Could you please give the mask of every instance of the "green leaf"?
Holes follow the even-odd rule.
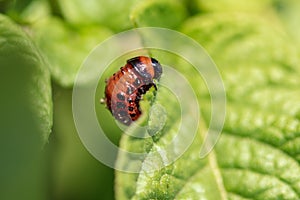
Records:
[[[0,26],[1,40],[0,48],[1,54],[1,81],[3,81],[1,85],[4,88],[0,91],[5,91],[14,96],[5,95],[3,100],[8,100],[9,105],[17,107],[23,105],[29,108],[36,119],[38,121],[41,128],[41,137],[43,142],[46,141],[50,132],[52,124],[52,109],[51,90],[49,73],[47,64],[37,48],[32,42],[27,35],[23,32],[21,28],[16,25],[4,16],[0,16],[1,22]],[[19,106],[9,102],[10,97],[17,99],[11,101],[20,104]]]
[[[0,12],[3,13],[4,13],[12,7],[14,3],[14,1],[6,0],[1,0],[0,3]]]
[[[255,0],[244,2],[236,0],[212,0],[208,1],[202,0],[195,0],[198,8],[200,10],[218,12],[238,11],[241,12],[261,12],[268,8],[272,0]]]
[[[245,2],[237,0],[212,0],[208,1],[202,0],[193,0],[194,7],[197,11],[214,12],[241,12],[254,13],[259,16],[263,18],[269,18],[271,23],[277,23],[281,24],[295,41],[296,40],[298,47],[300,43],[300,39],[299,34],[300,30],[298,25],[300,16],[299,13],[300,5],[299,1],[295,0],[283,1],[285,0],[254,0]]]
[[[292,42],[289,37],[285,34],[283,30],[275,26],[270,25],[269,21],[262,19],[258,15],[236,13],[228,14],[224,13],[215,15],[209,14],[189,19],[185,24],[183,28],[183,31],[189,34],[208,50],[213,59],[216,61],[218,66],[230,67],[231,66],[237,66],[241,63],[249,65],[267,65],[266,67],[280,64],[288,69],[297,68],[297,52],[292,45]],[[219,21],[218,25],[214,25],[215,21]],[[243,23],[235,23],[238,21]]]
[[[51,10],[50,6],[46,0],[41,0],[43,1],[34,1],[27,6],[20,15],[22,21],[26,23],[27,24],[32,24],[37,23],[38,20],[49,17],[51,14]]]
[[[27,22],[23,21],[22,16],[21,17],[23,11],[33,2],[35,2],[32,0],[0,0],[0,12],[2,12],[4,13],[13,19],[13,20],[18,22],[19,23],[25,23]]]
[[[51,176],[52,182],[51,184],[53,199],[86,199],[95,200],[100,198],[107,199],[113,199],[113,180],[114,170],[100,163],[92,156],[89,153],[85,148],[82,143],[76,129],[72,109],[72,89],[65,89],[56,85],[53,87],[54,105],[54,123],[52,135],[48,146],[51,159]],[[106,180],[104,181],[98,181],[100,180]]]
[[[129,19],[129,14],[132,7],[139,1],[137,0],[128,0],[124,1],[112,0],[109,1],[105,0],[87,0],[83,1],[79,0],[75,0],[71,1],[67,0],[58,0],[61,7],[63,14],[67,21],[73,24],[99,24],[103,26],[109,27],[111,29],[115,31],[120,31],[131,28],[132,26]]]
[[[105,39],[111,35],[111,31],[105,28],[97,26],[84,26],[80,28],[73,27],[59,19],[54,17],[52,18],[46,18],[41,20],[34,24],[33,29],[33,37],[36,42],[46,55],[50,64],[50,68],[51,74],[54,80],[59,84],[64,87],[71,87],[73,84],[78,71],[85,58],[88,56],[89,52],[99,44]]]
[[[116,171],[116,199],[261,199],[267,200],[276,199],[300,199],[300,150],[299,135],[300,131],[299,84],[299,62],[298,53],[289,39],[282,30],[277,27],[273,27],[267,22],[252,15],[230,14],[208,14],[191,18],[183,26],[182,30],[205,47],[217,64],[224,81],[228,98],[225,124],[221,137],[214,150],[204,160],[199,157],[201,147],[210,119],[210,103],[205,90],[200,91],[205,95],[197,95],[202,111],[203,117],[199,123],[200,127],[196,138],[186,152],[177,160],[173,163],[153,172],[148,172],[142,168],[139,173],[133,174]],[[176,134],[176,129],[181,114],[177,112],[176,101],[163,87],[158,87],[156,103],[163,105],[168,114],[165,125],[158,137],[139,139],[126,135],[122,136],[120,147],[130,152],[141,152],[148,153],[164,148]],[[119,154],[117,164],[131,165],[132,159]],[[197,81],[200,86],[202,81],[191,74],[187,75],[193,87],[197,87]],[[153,167],[159,164],[160,160],[149,161],[146,156],[142,164]],[[173,64],[174,68],[180,68],[190,73],[186,65]],[[194,131],[185,126],[187,132]],[[161,56],[162,61],[167,56]]]
[[[50,76],[47,64],[36,47],[22,29],[5,16],[0,15],[0,90],[2,91],[0,101],[0,119],[1,123],[0,128],[0,149],[1,165],[0,173],[1,179],[0,188],[0,199],[43,199],[44,192],[43,171],[43,164],[40,159],[42,146],[48,141],[48,137],[50,133],[52,124],[52,106]]]
[[[131,13],[131,19],[137,28],[138,27],[143,27],[150,26],[157,27],[174,28],[178,27],[182,23],[186,16],[186,11],[184,6],[179,1],[167,0],[155,0],[153,1],[142,1],[136,5],[133,9]]]
[[[32,1],[33,0],[1,0],[0,3],[0,12],[8,13],[12,13],[13,12],[15,14],[21,13]]]
[[[289,34],[294,38],[297,43],[297,44],[299,48],[300,42],[300,29],[298,25],[300,16],[299,12],[298,12],[300,8],[300,2],[296,0],[285,1],[281,0],[273,0],[272,3],[272,7],[275,11],[275,12],[281,20],[282,24],[286,29]]]

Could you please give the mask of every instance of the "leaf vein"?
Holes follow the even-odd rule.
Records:
[[[271,144],[267,143],[264,141],[258,140],[258,139],[245,136],[237,135],[227,132],[223,134],[225,134],[230,135],[234,137],[240,137],[249,139],[260,143],[271,148],[275,148],[279,150],[279,151],[285,155],[290,158],[297,163],[298,167],[299,166],[299,162],[294,158],[288,154],[288,153],[277,147]],[[300,192],[296,192],[298,191],[291,185],[295,182],[289,182],[286,180],[279,177],[274,174],[269,174],[267,175],[271,175],[275,177],[282,182],[288,185],[297,195],[300,200]],[[245,169],[249,169],[251,171],[256,172],[262,174],[267,174],[263,172],[261,172],[252,168],[244,168]],[[236,167],[228,166],[228,168],[231,168],[244,169],[240,167],[234,166]],[[221,166],[222,168],[226,168],[226,166]],[[300,180],[296,180],[296,181],[300,181]]]

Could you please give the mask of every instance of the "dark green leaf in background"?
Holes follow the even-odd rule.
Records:
[[[44,165],[41,159],[42,147],[48,140],[52,124],[52,107],[50,77],[47,64],[37,48],[25,33],[7,17],[0,15],[0,90],[2,93],[0,100],[0,119],[1,123],[0,142],[0,148],[1,168],[0,175],[1,179],[0,184],[0,199],[42,199],[46,196]]]
[[[34,33],[33,37],[36,42],[41,49],[46,55],[49,61],[50,65],[50,69],[53,79],[59,84],[64,87],[71,87],[73,84],[77,73],[80,67],[84,60],[88,55],[88,53],[105,39],[111,35],[111,31],[105,28],[98,26],[85,26],[78,28],[70,25],[62,21],[61,19],[52,17],[53,18],[46,18],[38,21],[34,24],[33,29]]]
[[[104,199],[113,199],[114,195],[113,192],[114,170],[101,163],[92,156],[83,145],[76,130],[72,112],[72,89],[64,89],[54,84],[53,90],[54,88],[54,124],[53,129],[47,149],[49,153],[48,171],[49,181],[49,188],[50,194],[49,199],[62,200],[87,199],[91,200]]]
[[[3,13],[7,15],[14,20],[19,23],[25,23],[25,22],[22,18],[22,13],[27,7],[31,2],[34,2],[34,0],[0,0],[0,13]]]
[[[0,11],[1,13],[5,13],[7,10],[13,6],[14,1],[6,0],[1,0],[0,3]]]

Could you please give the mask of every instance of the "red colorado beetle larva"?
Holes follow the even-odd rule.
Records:
[[[128,60],[125,66],[121,67],[119,71],[115,73],[106,81],[105,96],[105,100],[107,107],[115,118],[122,123],[126,125],[130,125],[132,121],[137,120],[141,114],[141,111],[139,107],[139,102],[143,94],[144,94],[153,86],[156,88],[155,82],[154,84],[153,79],[159,80],[162,73],[162,68],[160,64],[156,59],[144,56],[138,56]]]

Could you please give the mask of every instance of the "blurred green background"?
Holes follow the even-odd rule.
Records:
[[[299,56],[300,38],[300,3],[296,0],[257,0],[249,1],[227,0],[128,0],[124,1],[112,0],[0,0],[0,109],[0,200],[26,199],[31,200],[53,199],[57,200],[106,199],[115,199],[114,182],[114,170],[104,165],[91,156],[81,142],[75,129],[72,112],[72,87],[77,72],[88,53],[98,44],[114,34],[133,28],[149,26],[163,27],[185,32],[198,41],[202,41],[218,65],[222,65],[222,58],[227,56],[228,62],[224,64],[224,68],[237,62],[250,64],[265,64],[265,60],[277,53],[272,51],[272,43],[285,44],[295,50],[281,50],[289,55],[282,59],[277,56],[274,61],[283,65],[292,65],[299,72],[299,63],[293,59],[297,60]],[[255,44],[262,43],[260,52],[265,52],[265,56],[255,55],[258,60],[248,60],[244,57],[248,52],[235,47],[224,53],[220,46],[214,46],[214,38],[221,40],[232,31],[227,29],[226,23],[237,30],[244,30],[240,36],[231,40],[242,40],[243,34],[253,31],[249,26],[255,27],[256,19],[263,19],[267,25],[273,27],[285,36],[278,41],[271,31],[259,30],[263,33],[261,38],[253,38]],[[117,145],[122,134],[109,113],[99,105],[95,105],[99,115],[106,115],[107,121],[102,125],[109,133],[108,137]],[[245,17],[241,20],[238,16],[238,26],[230,25],[236,22],[229,20],[219,21],[234,13]],[[232,82],[234,90],[236,94],[245,88],[238,88],[238,84]],[[224,25],[210,29],[215,22]],[[229,98],[235,99],[235,94],[228,94]],[[226,78],[231,79],[229,73],[225,73]],[[99,89],[97,97],[103,95]],[[263,50],[266,42],[267,48]]]

